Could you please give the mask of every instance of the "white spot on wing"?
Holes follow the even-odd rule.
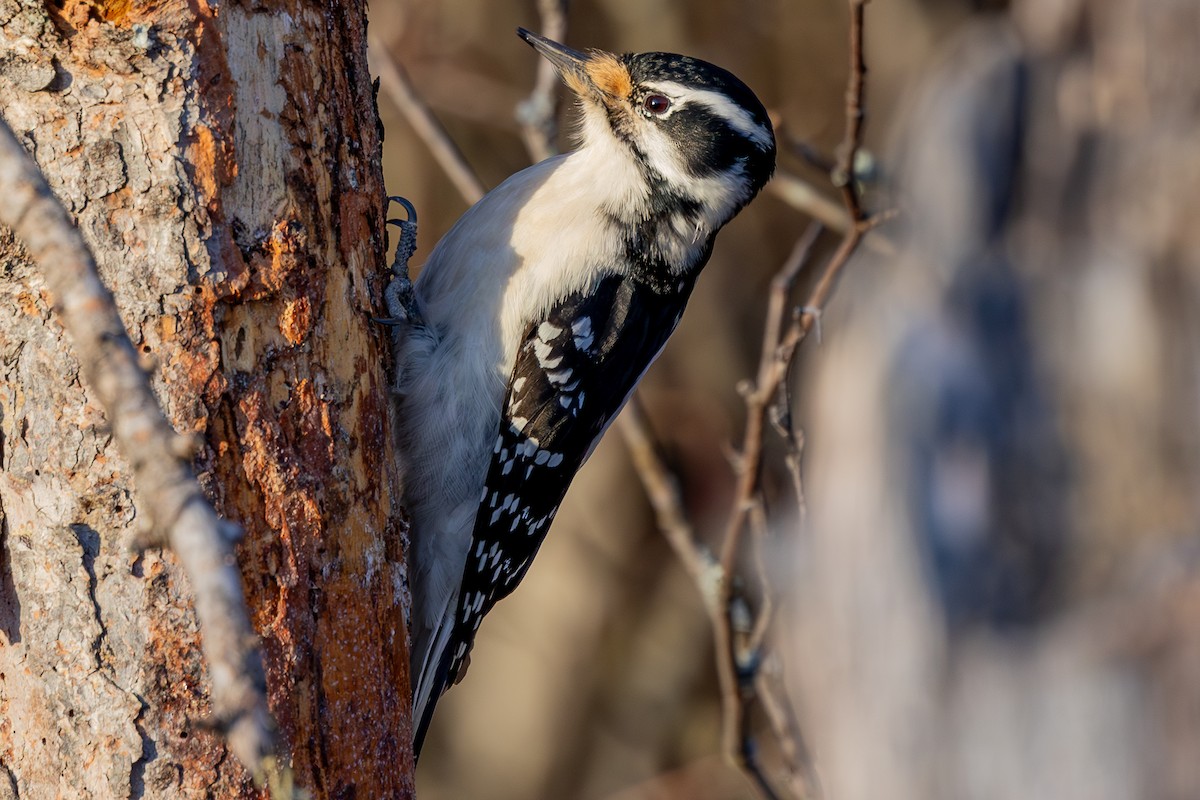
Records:
[[[590,317],[582,317],[572,323],[573,340],[576,347],[582,351],[588,351],[592,346],[594,339]]]
[[[534,342],[534,351],[540,366],[544,369],[552,369],[558,366],[562,361],[562,355],[552,358],[553,347],[539,340]]]

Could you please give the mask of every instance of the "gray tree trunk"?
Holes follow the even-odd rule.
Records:
[[[0,0],[0,111],[38,163],[87,239],[134,342],[155,368],[155,391],[177,430],[196,435],[200,479],[220,512],[246,528],[238,553],[248,602],[264,648],[271,703],[289,746],[299,783],[318,798],[412,796],[406,638],[402,619],[403,564],[397,478],[390,458],[385,336],[369,319],[382,281],[385,243],[377,118],[365,53],[365,5],[356,3],[245,5],[83,3]],[[0,232],[0,798],[254,797],[246,775],[215,732],[205,728],[207,676],[186,580],[169,551],[134,552],[127,545],[140,524],[136,490],[51,309],[53,299],[9,232]]]

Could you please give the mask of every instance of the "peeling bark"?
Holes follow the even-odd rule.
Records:
[[[291,748],[298,781],[317,797],[403,797],[412,795],[402,551],[396,476],[390,460],[385,338],[368,320],[385,275],[377,117],[365,56],[365,6],[352,4],[211,7],[203,0],[146,4],[0,0],[0,109],[77,221],[137,347],[156,365],[155,389],[174,426],[203,442],[195,466],[217,509],[247,529],[239,554],[247,600],[264,646],[272,707]],[[140,523],[134,486],[51,310],[53,300],[8,231],[0,231],[0,760],[0,797],[253,797],[247,778],[215,733],[205,729],[207,678],[187,581],[169,552],[133,553],[127,545]]]

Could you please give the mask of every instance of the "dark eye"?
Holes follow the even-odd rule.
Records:
[[[643,108],[651,114],[660,115],[666,112],[670,107],[670,100],[666,96],[659,94],[651,94],[646,97],[643,102]]]

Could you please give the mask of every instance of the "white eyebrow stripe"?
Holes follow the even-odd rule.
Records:
[[[735,129],[749,138],[760,147],[765,150],[772,146],[772,136],[766,127],[756,122],[747,110],[737,105],[721,92],[705,89],[699,89],[668,81],[643,84],[646,89],[663,93],[682,104],[693,103],[704,105],[724,119]]]

